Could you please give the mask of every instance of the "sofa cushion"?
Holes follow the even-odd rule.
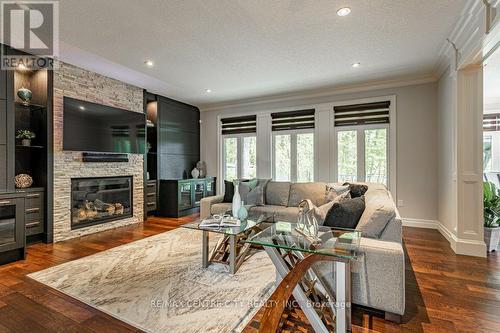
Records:
[[[280,182],[270,181],[267,185],[265,193],[266,200],[265,204],[268,205],[287,206],[289,198],[290,190],[290,182]]]
[[[360,219],[360,220],[356,229],[361,231],[363,236],[373,238],[379,238],[388,223],[395,217],[396,213],[395,205],[387,191],[382,191],[378,189],[366,192],[366,207],[364,212]]]
[[[290,192],[288,202],[288,207],[297,207],[303,200],[307,199],[311,200],[314,205],[319,206],[323,205],[325,202],[325,183],[312,182],[310,183],[292,183],[290,187]]]
[[[251,208],[251,214],[259,213],[274,214],[274,221],[276,222],[280,221],[296,223],[297,221],[297,216],[299,211],[299,207],[287,207],[276,205],[268,205],[264,206],[257,206]]]
[[[224,203],[220,203],[214,204],[212,205],[210,210],[211,214],[222,214],[230,210],[231,210],[232,203],[228,203],[222,202]]]
[[[328,212],[324,221],[324,225],[331,227],[338,228],[346,228],[355,229],[365,209],[365,200],[364,196],[355,198],[349,199],[342,202],[337,202],[333,204],[331,209]]]

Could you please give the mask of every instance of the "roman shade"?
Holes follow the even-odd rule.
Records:
[[[347,126],[371,124],[388,123],[390,122],[390,101],[382,101],[384,102],[367,103],[351,105],[336,106],[334,107],[335,121],[335,126]]]
[[[271,114],[272,120],[272,131],[290,130],[303,129],[314,129],[315,125],[315,109],[309,109],[305,110],[301,110],[284,112],[273,113]]]
[[[500,131],[500,114],[496,113],[494,114],[485,114],[483,117],[483,130],[486,131]]]
[[[226,118],[221,118],[222,128],[222,134],[225,135],[229,134],[252,133],[256,133],[257,126],[256,121],[256,115],[251,115],[249,116],[245,116]]]

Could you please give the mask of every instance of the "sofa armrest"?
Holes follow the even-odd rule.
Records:
[[[403,315],[405,310],[405,256],[403,248],[401,244],[397,242],[385,241],[361,237],[359,260],[353,263],[352,268],[352,283],[353,291],[356,290],[355,303],[364,305],[397,314]]]
[[[213,196],[202,198],[200,202],[200,218],[203,219],[209,217],[211,214],[211,206],[214,204],[223,202],[224,196],[225,195],[216,195],[218,196]]]

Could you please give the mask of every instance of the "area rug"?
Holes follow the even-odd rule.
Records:
[[[271,294],[275,277],[275,269],[264,251],[257,252],[242,265],[235,275],[228,274],[226,265],[213,264],[207,269],[201,268],[201,232],[181,228],[144,239],[28,275],[34,279],[147,332],[177,332],[181,333],[202,332],[241,332]]]

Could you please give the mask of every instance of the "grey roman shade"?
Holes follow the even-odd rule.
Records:
[[[256,133],[257,124],[256,123],[256,115],[252,115],[250,116],[245,116],[226,118],[221,118],[222,128],[222,134],[225,135],[229,134],[252,133]]]
[[[272,122],[272,131],[290,130],[303,129],[314,129],[315,125],[315,109],[309,109],[305,110],[301,110],[284,112],[273,113],[271,114]]]
[[[334,107],[335,121],[335,126],[346,126],[361,125],[385,123],[390,123],[390,101],[384,101],[382,102],[368,103],[351,105],[337,106]]]
[[[500,131],[500,116],[499,112],[494,114],[485,114],[483,117],[483,130],[486,131]]]

